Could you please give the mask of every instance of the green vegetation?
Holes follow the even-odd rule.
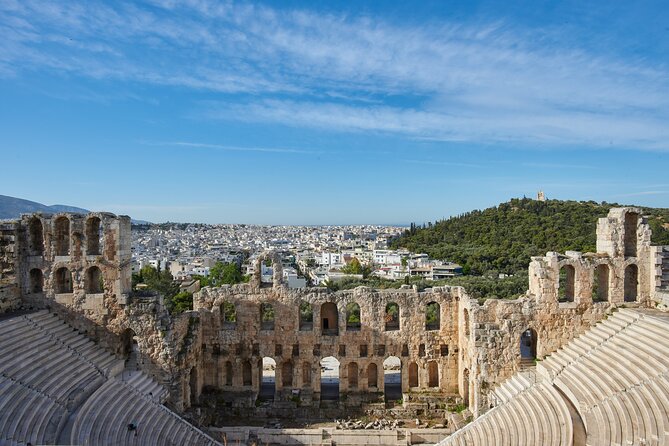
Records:
[[[171,313],[177,314],[185,311],[189,311],[193,309],[193,294],[189,292],[185,291],[181,291],[174,296],[171,300]]]
[[[346,305],[346,321],[347,325],[359,325],[361,321],[360,316],[360,308],[358,304],[354,302],[351,302]]]
[[[373,269],[371,265],[363,265],[358,259],[354,257],[350,262],[340,269],[341,273],[350,274],[361,275],[365,278],[369,277]]]
[[[436,302],[432,302],[427,305],[426,310],[426,326],[438,326],[440,322],[439,306]]]
[[[240,266],[236,263],[227,263],[217,262],[210,270],[210,274],[206,277],[197,275],[193,275],[193,279],[199,280],[202,287],[207,286],[216,287],[225,284],[235,284],[249,281],[249,276],[245,276],[242,274]]]
[[[527,266],[531,256],[543,255],[548,251],[563,252],[569,250],[595,252],[597,219],[606,216],[610,208],[621,205],[607,203],[549,200],[545,202],[524,198],[511,200],[496,207],[470,212],[420,228],[413,224],[404,234],[393,242],[393,248],[404,247],[413,252],[425,252],[433,258],[452,261],[461,264],[466,275],[484,275],[494,277],[499,273],[526,275]],[[649,223],[653,232],[652,243],[662,245],[669,244],[669,209],[641,208],[643,214],[649,216]]]
[[[138,294],[147,293],[157,293],[164,297],[165,306],[171,314],[177,314],[186,311],[192,310],[193,304],[193,297],[191,293],[187,292],[179,292],[179,285],[173,279],[173,277],[168,270],[159,271],[151,266],[146,266],[141,269],[139,273],[132,275],[132,283],[133,291]],[[139,288],[140,283],[145,286]]]
[[[300,304],[299,308],[300,314],[300,321],[303,322],[313,322],[313,312],[312,305],[307,302],[302,301]]]

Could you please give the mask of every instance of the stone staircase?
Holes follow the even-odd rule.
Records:
[[[0,324],[0,445],[53,444],[219,444],[160,404],[167,398],[167,390],[140,371],[124,371],[124,362],[96,344],[54,315],[45,310],[1,319]],[[125,437],[128,431],[125,417],[130,417],[134,423],[142,423],[137,436]],[[81,436],[82,429],[88,429],[98,437]]]
[[[669,314],[655,310],[619,309],[603,321],[536,365],[536,377],[522,371],[503,383],[493,391],[491,396],[496,405],[492,409],[438,444],[443,445],[557,445],[585,444],[590,446],[607,445],[669,445],[669,346],[666,342],[669,337]]]

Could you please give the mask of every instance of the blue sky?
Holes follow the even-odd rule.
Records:
[[[410,2],[218,2],[209,0],[128,2],[0,0],[0,149],[3,154],[0,193],[50,204],[60,203],[127,214],[142,220],[288,224],[399,223],[434,220],[544,190],[549,198],[603,201],[669,207],[669,5],[668,1],[478,1],[465,0]]]

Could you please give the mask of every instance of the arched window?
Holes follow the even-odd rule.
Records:
[[[85,282],[85,289],[86,293],[90,294],[94,294],[103,293],[103,280],[102,275],[100,269],[96,266],[92,266],[86,271]]]
[[[410,387],[414,388],[419,386],[418,373],[418,367],[417,363],[413,362],[412,361],[409,365],[408,369],[409,387]]]
[[[37,217],[33,217],[30,221],[29,225],[30,245],[29,243],[31,254],[34,255],[42,255],[44,250],[43,235],[43,226],[41,220]]]
[[[261,326],[261,330],[274,330],[275,324],[275,314],[274,309],[272,305],[268,303],[262,303],[260,306]]]
[[[624,302],[633,302],[637,301],[638,295],[638,267],[634,264],[630,264],[625,268],[624,277]]]
[[[225,330],[234,330],[236,327],[237,318],[235,305],[231,303],[226,301],[221,304],[219,308],[222,327]]]
[[[67,268],[63,267],[56,270],[55,275],[55,292],[59,294],[68,293],[73,293],[72,278],[70,271]]]
[[[335,358],[331,356],[324,358],[320,361],[321,371],[321,385],[320,389],[321,393],[321,400],[339,400],[339,374],[340,362]]]
[[[368,387],[370,388],[374,388],[378,387],[378,368],[376,364],[374,363],[370,363],[367,368],[367,377]]]
[[[348,383],[348,389],[358,389],[358,366],[356,362],[352,362],[347,365]]]
[[[242,363],[242,373],[243,385],[246,386],[251,386],[252,384],[252,367],[250,361],[247,360]]]
[[[398,303],[391,302],[386,305],[385,310],[385,318],[384,316],[385,324],[385,330],[388,331],[400,330],[400,309]]]
[[[259,378],[260,386],[259,399],[262,401],[273,401],[276,391],[276,361],[270,357],[263,357],[259,362]]]
[[[35,268],[30,270],[30,293],[36,294],[38,293],[42,293],[43,289],[43,272],[39,269]]]
[[[321,305],[321,326],[323,335],[338,335],[338,310],[336,304],[331,302],[327,302]]]
[[[356,302],[351,302],[346,305],[346,331],[360,331],[361,325],[361,318],[360,307]]]
[[[299,308],[299,331],[309,331],[313,330],[313,309],[311,304],[301,300]]]
[[[439,374],[438,363],[435,361],[429,361],[427,365],[428,365],[428,387],[439,387]]]
[[[232,386],[233,384],[233,367],[231,362],[230,361],[226,361],[225,366],[225,385],[228,386]]]
[[[86,252],[87,255],[101,255],[100,249],[101,243],[100,243],[102,232],[102,227],[100,218],[96,217],[90,217],[86,222],[86,241],[87,245]]]
[[[60,216],[56,219],[54,224],[55,240],[55,256],[68,256],[70,252],[70,223],[68,218]]]
[[[596,266],[594,272],[592,292],[592,300],[597,302],[598,301],[608,301],[609,295],[609,266],[605,264],[601,264]]]
[[[637,227],[639,218],[639,214],[635,213],[625,213],[624,230],[624,253],[625,257],[636,257],[637,253]]]
[[[426,330],[440,330],[440,305],[435,302],[429,302],[426,307]]]
[[[398,357],[390,356],[384,360],[383,364],[384,374],[384,385],[385,401],[394,401],[402,399],[402,380],[401,361]]]
[[[302,366],[302,382],[304,387],[311,387],[312,376],[312,372],[311,365],[309,362],[304,362]]]
[[[293,365],[291,361],[287,361],[283,363],[281,371],[282,377],[282,386],[285,388],[289,388],[293,386]]]
[[[575,294],[575,268],[571,265],[564,265],[559,272],[558,297],[558,302],[573,302]]]

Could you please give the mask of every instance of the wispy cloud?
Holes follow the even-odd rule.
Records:
[[[204,149],[210,149],[224,151],[253,152],[277,153],[298,154],[319,154],[322,152],[285,148],[263,147],[247,147],[226,145],[194,142],[175,141],[173,142],[160,142],[142,141],[141,144],[152,146],[159,146],[163,147],[167,146],[187,148]]]
[[[538,39],[538,31],[495,20],[483,25],[435,22],[402,26],[370,18],[317,13],[304,10],[282,10],[245,3],[194,0],[182,2],[153,1],[151,6],[128,3],[21,1],[8,0],[0,3],[0,77],[36,71],[133,84],[143,84],[219,94],[222,100],[206,106],[206,117],[325,129],[338,132],[381,132],[417,139],[493,143],[530,146],[579,146],[668,151],[669,147],[669,73],[667,66],[644,60],[594,54],[585,49],[558,44],[559,39]]]

